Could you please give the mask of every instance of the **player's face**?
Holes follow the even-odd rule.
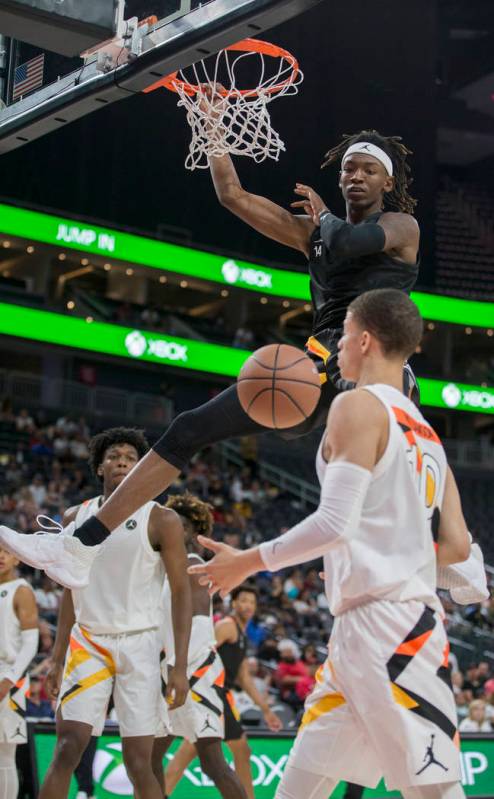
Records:
[[[98,474],[102,477],[105,488],[113,490],[118,486],[137,463],[139,459],[138,453],[134,446],[123,443],[110,446],[105,452],[103,461],[98,468]]]
[[[12,554],[1,548],[0,549],[0,577],[3,577],[8,574],[17,566],[19,562]]]
[[[254,593],[242,591],[233,602],[232,605],[233,610],[242,622],[247,622],[255,615],[257,607],[257,599]]]
[[[337,361],[340,372],[343,379],[355,382],[359,380],[363,354],[363,348],[364,344],[363,339],[364,333],[354,318],[352,312],[347,312],[344,324],[343,334],[338,343],[338,357]]]
[[[354,153],[345,159],[341,169],[339,185],[346,203],[350,206],[355,208],[364,209],[381,202],[383,194],[392,190],[393,186],[393,178],[389,176],[384,166],[377,159],[372,156],[359,153]]]

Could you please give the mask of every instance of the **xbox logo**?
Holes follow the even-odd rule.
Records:
[[[125,346],[129,354],[134,357],[141,357],[145,353],[147,346],[147,341],[143,334],[136,330],[128,334],[125,339]]]
[[[461,402],[462,398],[462,393],[460,389],[453,383],[448,383],[442,390],[442,398],[445,404],[450,408],[454,408],[458,406]]]
[[[227,283],[231,284],[235,284],[238,280],[240,276],[241,272],[240,267],[236,264],[234,260],[228,260],[223,264],[222,268],[222,272],[223,276]]]

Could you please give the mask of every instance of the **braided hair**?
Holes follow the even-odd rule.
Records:
[[[389,155],[393,163],[394,181],[394,186],[392,190],[384,194],[384,203],[404,213],[412,214],[417,202],[407,191],[413,180],[410,166],[407,162],[407,156],[412,154],[411,150],[406,147],[399,136],[382,136],[377,130],[364,130],[356,134],[344,134],[340,143],[327,152],[320,168],[325,168],[337,160],[339,164],[347,149],[352,145],[358,142],[365,141],[376,145]]]
[[[173,510],[188,522],[188,526],[193,535],[202,535],[210,538],[213,530],[213,517],[210,505],[200,500],[189,492],[183,494],[170,496],[164,506]]]

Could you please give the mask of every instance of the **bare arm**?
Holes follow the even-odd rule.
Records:
[[[149,525],[149,538],[152,546],[159,547],[170,585],[175,651],[175,666],[170,670],[167,688],[167,697],[171,709],[182,706],[185,701],[188,690],[188,683],[186,675],[192,616],[192,598],[189,577],[187,573],[187,554],[185,548],[183,526],[178,515],[172,510],[155,506],[151,513]]]
[[[470,540],[467,527],[462,510],[460,497],[454,476],[450,468],[448,467],[445,490],[440,519],[437,556],[439,566],[445,566],[467,560],[470,553]]]
[[[309,241],[315,226],[310,217],[295,215],[266,198],[247,192],[242,186],[230,156],[226,155],[219,158],[210,158],[210,165],[213,182],[219,202],[226,208],[261,234],[280,243],[302,252],[307,256],[309,251]]]
[[[210,605],[211,601],[207,587],[203,587],[199,582],[199,578],[195,575],[189,575],[189,579],[191,592],[192,606],[192,616],[209,616],[210,610]],[[188,564],[190,565],[203,562],[199,559],[188,557]]]
[[[282,723],[278,716],[270,709],[266,696],[262,696],[256,687],[253,679],[249,671],[247,660],[245,658],[241,664],[237,677],[237,680],[242,689],[248,694],[253,701],[261,710],[265,720],[271,730],[278,731],[282,728]]]
[[[238,635],[236,626],[234,622],[231,618],[226,618],[216,622],[214,629],[217,648],[218,647],[225,643],[234,643],[237,641]]]
[[[65,587],[59,607],[56,634],[50,665],[46,675],[45,689],[47,694],[52,700],[58,696],[63,676],[63,671],[66,654],[69,646],[71,630],[75,622],[75,616],[72,595],[71,591]]]

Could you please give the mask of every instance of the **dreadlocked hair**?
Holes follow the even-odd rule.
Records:
[[[200,500],[189,492],[183,494],[170,496],[167,501],[165,507],[172,509],[179,515],[189,521],[195,535],[202,535],[207,537],[211,537],[213,529],[213,515],[210,505]]]
[[[112,446],[122,444],[130,445],[135,448],[138,454],[139,460],[149,451],[149,444],[142,430],[133,428],[115,427],[107,430],[93,437],[89,444],[89,465],[93,475],[98,476],[97,471],[104,459],[106,451]]]
[[[364,141],[377,145],[391,158],[393,164],[394,180],[393,190],[384,194],[384,203],[404,213],[412,214],[417,202],[408,192],[408,187],[412,184],[411,169],[406,159],[413,152],[402,143],[401,137],[397,136],[384,137],[377,130],[364,130],[356,134],[344,134],[340,143],[328,151],[322,164],[321,169],[326,167],[336,161],[340,163],[344,154],[349,147],[357,142]]]

